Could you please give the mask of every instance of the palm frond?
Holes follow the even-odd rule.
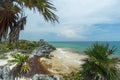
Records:
[[[118,77],[118,73],[116,67],[115,67],[118,61],[118,58],[110,58],[109,56],[114,53],[114,52],[116,49],[114,47],[110,49],[108,43],[107,45],[95,43],[92,47],[86,50],[85,52],[89,57],[82,66],[83,68],[82,74],[85,79],[86,80],[119,80]]]
[[[17,17],[12,11],[6,10],[0,10],[0,33],[1,37],[2,37],[6,38],[8,33],[8,29],[13,27],[14,24],[15,26]]]
[[[25,74],[23,73],[28,73],[30,69],[30,67],[28,63],[24,63],[22,67],[21,68],[20,73]]]
[[[45,20],[47,21],[56,22],[60,22],[58,21],[58,17],[55,13],[54,15],[54,11],[56,11],[56,8],[54,6],[50,1],[51,0],[15,0],[19,5],[23,7],[24,6],[30,9],[38,10],[40,13],[41,14],[42,14]]]
[[[18,64],[12,69],[11,74],[15,76],[19,76],[24,74],[28,72],[30,70],[29,61],[29,56],[24,54],[23,54],[14,53],[10,55],[14,58],[13,60],[9,60],[10,63]]]
[[[9,28],[10,28],[10,32],[9,39],[11,43],[11,41],[16,42],[19,38],[20,30],[23,30],[24,28],[24,26],[26,22],[26,17],[23,18],[24,14],[24,7],[31,9],[33,9],[39,11],[39,12],[44,18],[48,23],[49,21],[53,23],[58,22],[59,22],[58,20],[58,16],[56,15],[54,11],[56,11],[56,9],[50,0],[3,0],[1,1],[0,2],[0,27],[1,25],[0,30],[0,40],[8,38],[7,37]],[[16,34],[17,35],[12,35],[12,34]]]

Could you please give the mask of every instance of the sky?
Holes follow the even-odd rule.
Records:
[[[25,27],[25,30],[21,31],[20,38],[20,39],[33,40],[37,40],[44,39],[47,41],[120,41],[120,4],[120,0],[51,0],[57,9],[57,11],[55,12],[59,17],[59,22],[61,23],[54,23],[56,24],[49,23],[45,21],[42,15],[37,12],[31,11],[27,9],[25,11],[27,18],[27,23]]]

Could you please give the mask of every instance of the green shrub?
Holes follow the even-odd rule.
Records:
[[[7,52],[11,50],[17,49],[21,50],[25,50],[25,52],[30,53],[37,47],[39,46],[39,42],[34,41],[20,40],[19,41],[17,44],[15,43],[4,42],[0,43],[0,52],[2,53]]]
[[[82,72],[82,76],[84,79],[85,80],[120,80],[119,77],[119,73],[118,75],[117,71],[116,67],[115,67],[118,61],[118,59],[116,58],[110,58],[111,55],[115,53],[116,48],[112,47],[114,48],[109,48],[109,45],[107,45],[95,43],[92,47],[87,49],[85,52],[85,54],[89,56],[89,59],[86,59],[84,64],[82,65],[83,71],[80,72]]]
[[[63,77],[65,80],[83,80],[80,72],[76,72],[78,73],[72,73],[68,75]]]

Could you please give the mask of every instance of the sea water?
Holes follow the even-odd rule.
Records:
[[[72,52],[74,52],[80,54],[84,54],[84,51],[88,48],[89,48],[95,43],[96,43],[96,41],[72,41],[72,42],[67,41],[65,42],[49,42],[49,43],[58,48],[60,48],[71,51]],[[97,41],[98,42],[97,43],[104,44],[109,44],[109,48],[115,47],[116,49],[115,54],[112,56],[119,57],[120,59],[120,41]]]

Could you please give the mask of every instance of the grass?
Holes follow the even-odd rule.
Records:
[[[80,72],[76,72],[78,73],[72,73],[66,76],[63,76],[64,80],[83,80]]]

